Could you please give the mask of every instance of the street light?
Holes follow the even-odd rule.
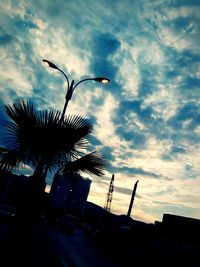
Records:
[[[66,99],[65,102],[63,110],[61,117],[61,121],[63,121],[68,103],[71,100],[72,96],[72,95],[76,87],[81,83],[89,80],[93,80],[97,82],[99,82],[105,84],[109,82],[110,81],[109,79],[104,77],[88,78],[82,80],[75,84],[73,79],[70,85],[69,80],[66,74],[59,68],[53,63],[45,59],[41,60],[48,65],[50,67],[56,69],[62,73],[66,79],[67,81],[67,92],[65,98]]]

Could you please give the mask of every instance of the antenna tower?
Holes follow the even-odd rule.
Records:
[[[109,190],[107,194],[107,198],[106,203],[104,209],[108,211],[109,213],[111,209],[112,196],[114,189],[114,175],[113,173],[110,183]]]
[[[129,206],[128,213],[127,211],[127,216],[130,217],[133,204],[136,192],[138,181],[139,183],[139,180],[135,182],[137,183],[134,184],[134,188],[133,188],[131,200]]]

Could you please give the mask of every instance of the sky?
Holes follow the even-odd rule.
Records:
[[[161,221],[164,213],[170,213],[200,219],[200,22],[200,0],[153,0],[149,1],[143,0],[62,0],[53,1],[47,0],[0,0],[0,130],[3,131],[3,123],[7,118],[3,107],[20,98],[33,100],[38,109],[54,109],[62,111],[67,87],[66,79],[59,71],[49,68],[43,64],[42,59],[50,60],[64,71],[70,81],[74,79],[76,83],[85,78],[104,76],[110,79],[110,83],[104,85],[91,80],[78,85],[67,108],[67,113],[86,116],[93,124],[94,128],[88,151],[100,150],[109,164],[104,176],[97,178],[93,177],[88,200],[104,207],[111,177],[115,174],[114,189],[110,211],[116,214],[127,214],[133,187],[136,181],[139,180],[131,217],[151,224],[156,220]],[[49,174],[48,181],[49,187],[53,178]]]

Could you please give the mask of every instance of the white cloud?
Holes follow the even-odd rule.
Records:
[[[112,120],[112,115],[118,104],[117,103],[116,99],[109,93],[106,94],[108,95],[105,94],[103,106],[99,107],[96,113],[97,120],[97,124],[95,127],[95,134],[98,139],[106,146],[110,146],[114,147],[119,144],[120,140],[118,138],[115,134],[115,126]]]
[[[33,18],[33,23],[37,25],[38,28],[42,31],[46,30],[48,26],[47,22],[46,22],[40,18]]]
[[[154,91],[151,95],[144,99],[144,107],[146,106],[150,106],[154,111],[154,115],[158,117],[158,118],[162,118],[166,121],[175,115],[180,105],[176,90],[177,86],[176,84],[164,84],[164,80],[163,83],[159,85],[158,86],[159,90]]]
[[[137,42],[137,47],[135,43],[134,46],[130,48],[130,52],[134,61],[139,63],[143,63],[147,64],[149,63],[153,65],[159,65],[165,61],[165,56],[163,51],[160,47],[159,44],[151,40],[149,40],[145,37],[141,37]]]
[[[198,25],[199,11],[200,7],[198,5],[194,6],[184,6],[184,3],[182,6],[174,7],[167,5],[168,6],[153,3],[153,5],[144,4],[144,12],[146,20],[146,25],[154,38],[159,42],[164,45],[173,47],[179,51],[186,49],[191,49],[198,53],[199,41],[200,41],[199,34],[199,23]],[[180,19],[186,23],[177,25],[175,21]]]
[[[9,87],[11,89],[15,91],[17,96],[20,97],[26,95],[26,96],[31,93],[32,87],[31,79],[34,79],[33,74],[29,67],[23,64],[23,59],[24,59],[23,55],[19,49],[19,56],[21,56],[21,60],[17,62],[15,61],[15,57],[12,57],[7,49],[1,48],[1,59],[0,59],[4,64],[0,66],[0,76],[4,78],[1,81],[1,86],[0,90],[6,95],[5,89]]]
[[[123,93],[125,97],[126,98],[130,100],[133,99],[137,96],[138,92],[138,87],[140,80],[140,76],[139,69],[137,65],[134,61],[129,58],[125,57],[120,65],[119,74],[120,72],[119,78],[118,76],[119,82],[123,88]]]
[[[199,18],[200,7],[197,4],[194,9],[194,6],[181,6],[174,8],[176,7],[169,7],[164,10],[165,16],[167,16],[168,19],[173,20],[174,20],[181,17],[182,18],[194,17]]]
[[[10,16],[10,17],[14,17],[18,15],[19,16],[23,19],[26,13],[25,7],[23,1],[15,2],[15,4],[13,4],[13,1],[9,0],[2,0],[0,3],[0,8],[1,12]],[[18,4],[17,5],[17,6],[14,5]]]
[[[40,28],[41,29],[30,29],[30,40],[33,45],[36,57],[44,58],[49,60],[53,62],[60,68],[68,75],[70,80],[76,78],[77,76],[79,79],[82,75],[87,74],[88,70],[88,65],[89,63],[87,54],[79,48],[73,46],[71,38],[71,34],[66,35],[65,29],[61,28],[52,28],[46,27],[46,23],[40,19],[36,19],[34,20],[39,21],[40,25],[44,25],[41,27],[45,27],[45,30]],[[70,75],[74,75],[71,79]]]

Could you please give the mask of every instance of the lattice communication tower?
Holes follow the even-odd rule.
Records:
[[[107,197],[106,202],[104,208],[106,210],[109,212],[110,212],[111,208],[112,197],[114,189],[114,175],[113,173],[110,183],[109,190],[107,194]]]

